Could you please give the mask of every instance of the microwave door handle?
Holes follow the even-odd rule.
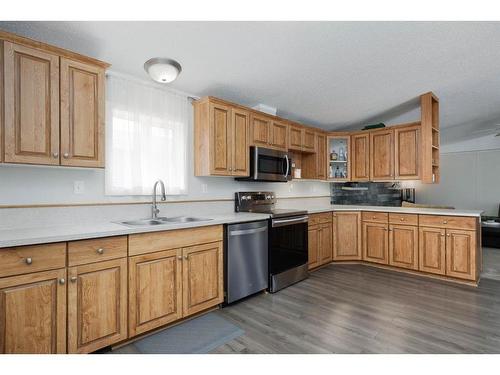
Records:
[[[286,178],[288,178],[290,164],[289,166],[289,159],[287,154],[285,154],[286,166],[286,170],[284,176]]]

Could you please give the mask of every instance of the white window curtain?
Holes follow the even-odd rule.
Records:
[[[187,96],[178,94],[152,84],[145,83],[126,77],[110,74],[107,78],[106,123],[106,153],[105,190],[107,195],[151,195],[154,182],[159,179],[163,180],[168,195],[179,195],[187,193],[187,180],[186,155],[188,124],[188,109],[189,105]]]

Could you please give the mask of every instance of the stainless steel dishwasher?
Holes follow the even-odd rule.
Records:
[[[226,232],[225,263],[225,303],[228,304],[268,288],[268,220],[254,222],[226,225]]]

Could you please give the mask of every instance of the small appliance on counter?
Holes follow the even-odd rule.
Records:
[[[302,280],[308,277],[308,218],[307,211],[286,209],[275,209],[276,198],[274,192],[237,192],[235,195],[235,212],[245,212],[268,213],[271,217],[268,223],[269,231],[268,248],[269,256],[268,271],[269,291],[273,293]]]
[[[498,216],[481,216],[481,226],[482,246],[487,247],[500,248],[500,204],[499,206]]]
[[[401,191],[401,201],[412,203],[415,203],[415,188],[402,188]]]

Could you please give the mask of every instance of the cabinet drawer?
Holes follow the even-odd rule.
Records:
[[[325,212],[327,213],[323,213],[311,214],[309,216],[309,226],[317,225],[318,224],[323,223],[327,223],[332,221],[332,212]]]
[[[389,213],[389,223],[392,224],[397,224],[414,225],[418,225],[418,215],[414,214],[407,214]]]
[[[365,221],[375,222],[386,223],[388,222],[388,213],[382,212],[362,212],[362,220]]]
[[[449,216],[427,215],[419,215],[419,222],[421,226],[434,227],[447,228],[476,230],[476,218],[471,217]]]
[[[66,243],[55,243],[29,246],[16,247],[0,249],[0,277],[24,274],[41,271],[62,268],[66,267]]]
[[[68,262],[69,266],[73,266],[120,258],[127,256],[127,236],[120,236],[116,237],[111,237],[92,239],[88,240],[74,241],[68,243]]]
[[[160,232],[129,235],[129,254],[130,256],[177,248],[186,247],[201,244],[209,243],[223,240],[223,229],[222,225],[212,225],[214,226],[198,227],[186,229],[164,231]]]

